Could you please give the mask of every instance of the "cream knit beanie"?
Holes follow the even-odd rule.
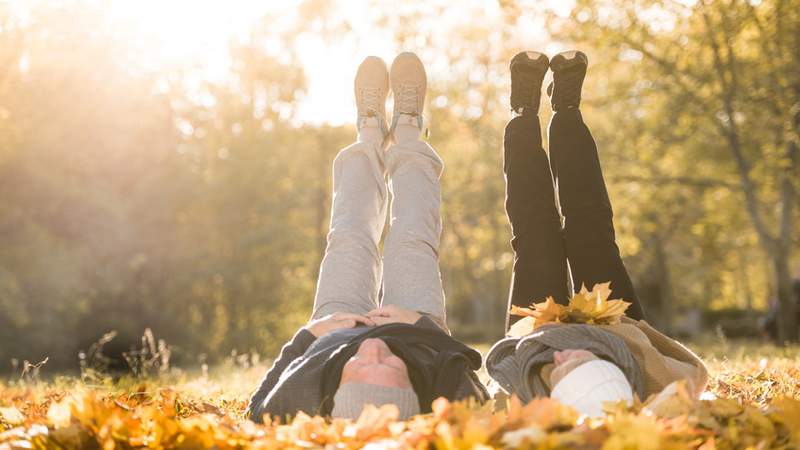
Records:
[[[623,400],[630,403],[633,399],[632,388],[622,371],[615,365],[607,361],[598,359],[586,362],[571,371],[558,381],[551,392],[551,397],[566,405],[571,406],[581,413],[593,417],[603,416],[603,403],[612,402]]]

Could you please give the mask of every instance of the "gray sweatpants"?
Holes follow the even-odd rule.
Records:
[[[443,163],[437,154],[426,142],[406,137],[384,150],[378,140],[360,140],[340,151],[333,163],[333,198],[327,248],[321,264],[312,319],[340,311],[363,314],[378,307],[381,282],[383,287],[381,306],[393,305],[426,314],[445,327],[445,302],[438,262],[438,251],[441,232],[439,178],[443,169]],[[390,227],[384,243],[383,259],[378,248],[385,221],[388,199],[385,173],[388,173],[388,190],[392,194]]]

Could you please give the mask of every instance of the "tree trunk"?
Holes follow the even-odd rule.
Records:
[[[773,255],[773,262],[777,284],[777,293],[779,304],[778,333],[778,342],[781,344],[789,342],[796,342],[798,338],[797,306],[794,297],[792,282],[793,282],[790,270],[787,249],[782,249],[775,255]]]
[[[658,283],[660,291],[659,296],[661,303],[659,309],[661,318],[659,318],[665,329],[670,330],[674,326],[673,321],[674,301],[672,289],[671,275],[664,242],[661,236],[657,234],[655,237],[655,267],[657,271]]]

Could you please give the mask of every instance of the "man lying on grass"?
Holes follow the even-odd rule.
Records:
[[[674,381],[686,380],[691,395],[698,396],[705,386],[707,371],[701,360],[682,345],[658,332],[642,320],[644,315],[615,241],[612,209],[600,166],[596,144],[580,113],[581,90],[587,68],[587,58],[582,52],[571,51],[558,54],[550,61],[542,53],[522,52],[511,60],[511,106],[516,115],[506,127],[504,146],[504,169],[507,187],[506,209],[513,232],[512,246],[515,254],[510,298],[511,312],[531,316],[513,325],[509,337],[498,342],[489,352],[486,363],[489,374],[506,392],[516,394],[524,401],[539,396],[552,396],[588,415],[600,415],[605,401],[631,400],[635,393],[642,399],[661,390]],[[553,81],[548,90],[554,114],[549,125],[549,159],[543,148],[538,113],[542,83],[548,68],[553,72]],[[568,270],[576,290],[583,286],[597,286],[590,292],[579,292],[568,307],[561,306],[568,298]],[[606,302],[610,292],[608,281],[616,296],[628,302]],[[546,299],[533,310],[525,308],[530,302]],[[622,316],[628,306],[630,318]]]
[[[283,417],[301,412],[356,419],[365,405],[396,404],[403,419],[430,410],[432,401],[441,395],[453,401],[471,397],[483,402],[489,397],[474,372],[481,367],[481,354],[450,337],[445,324],[445,304],[438,263],[438,249],[441,230],[439,178],[444,165],[432,148],[420,139],[426,83],[425,69],[415,54],[403,52],[391,65],[391,86],[394,96],[393,121],[388,130],[384,119],[390,76],[383,60],[369,56],[359,67],[355,81],[358,141],[342,150],[333,162],[333,198],[328,246],[321,265],[312,318],[285,346],[249,402],[248,413],[252,420],[261,421],[264,415]],[[392,195],[390,228],[385,241],[383,262],[378,247],[384,227],[389,189]],[[382,285],[383,298],[379,308],[377,299]]]

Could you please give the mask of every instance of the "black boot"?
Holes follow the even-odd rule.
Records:
[[[541,94],[541,88],[543,80],[549,66],[549,62],[547,56],[541,53],[529,51],[519,53],[513,57],[510,63],[511,81],[511,88],[510,103],[512,110],[519,114],[530,114],[534,115],[538,114]]]
[[[557,54],[550,62],[550,68],[553,73],[553,81],[548,87],[547,92],[551,99],[551,103],[553,111],[560,111],[570,108],[577,108],[580,106],[582,85],[584,80],[588,64],[588,59],[585,54],[579,51],[568,51]]]

